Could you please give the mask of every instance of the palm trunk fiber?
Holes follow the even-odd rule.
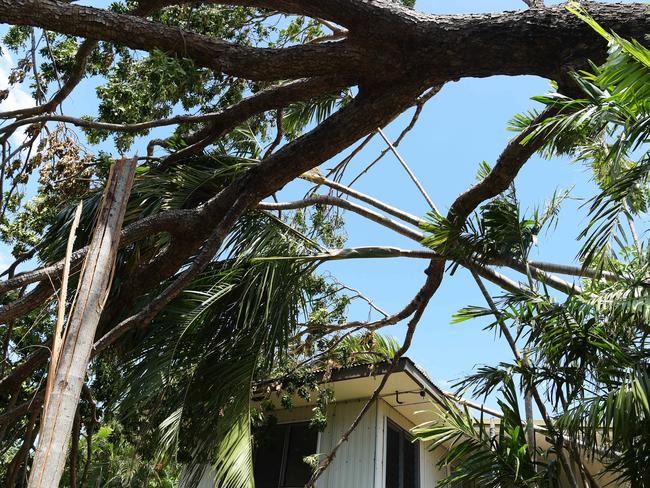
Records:
[[[123,220],[134,177],[137,158],[117,161],[111,170],[86,259],[82,268],[76,298],[73,304],[58,357],[52,359],[56,363],[51,384],[51,392],[47,390],[38,442],[29,480],[29,488],[57,488],[63,473],[74,419],[86,373],[98,323],[110,288]]]

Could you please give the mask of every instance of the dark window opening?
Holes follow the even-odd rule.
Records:
[[[311,468],[302,460],[307,456],[315,454],[317,449],[317,439],[318,433],[316,429],[310,428],[308,423],[293,423],[276,425],[265,430],[258,438],[258,443],[254,455],[254,475],[256,488],[303,488],[310,478],[312,473]]]
[[[419,488],[419,442],[413,442],[413,438],[405,431],[388,420],[387,425],[386,444],[386,488]]]

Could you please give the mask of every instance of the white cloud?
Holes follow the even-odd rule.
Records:
[[[34,101],[27,91],[18,86],[9,86],[8,80],[11,70],[15,65],[14,60],[4,47],[0,43],[0,48],[2,51],[0,58],[0,90],[9,89],[9,96],[0,105],[0,112],[9,111],[30,107],[34,105]],[[24,131],[17,131],[12,138],[13,144],[20,144],[24,139]]]

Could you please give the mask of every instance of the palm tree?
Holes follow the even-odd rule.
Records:
[[[450,413],[433,426],[424,426],[416,430],[418,437],[432,440],[435,446],[452,443],[444,462],[458,467],[445,482],[474,478],[481,480],[481,486],[549,486],[548,465],[536,465],[529,474],[522,463],[550,456],[550,452],[534,453],[515,429],[527,424],[518,417],[512,379],[520,377],[520,392],[533,395],[545,421],[545,433],[556,453],[566,451],[579,466],[581,457],[593,457],[602,462],[609,478],[638,488],[650,483],[650,399],[648,329],[650,314],[647,285],[650,256],[648,249],[635,227],[647,210],[650,195],[647,184],[650,167],[650,51],[640,43],[605,31],[577,4],[567,7],[601,34],[609,43],[609,57],[603,65],[572,75],[575,88],[570,96],[558,90],[535,99],[558,113],[532,129],[524,143],[543,142],[540,151],[544,156],[569,155],[588,166],[600,191],[588,204],[591,219],[578,237],[584,241],[579,254],[584,274],[580,287],[567,288],[565,299],[550,291],[528,265],[528,253],[542,225],[552,222],[556,212],[557,194],[545,211],[522,217],[514,188],[488,203],[460,230],[434,212],[426,228],[431,235],[424,242],[461,263],[469,256],[487,263],[517,259],[527,266],[530,289],[509,291],[496,299],[486,295],[489,307],[469,307],[458,313],[457,321],[488,315],[495,320],[489,325],[507,338],[516,361],[483,368],[457,385],[462,391],[470,387],[476,395],[487,395],[499,389],[508,402],[499,402],[505,419],[497,437],[487,435],[482,421],[477,422],[468,414]],[[519,131],[531,127],[539,112],[533,111],[514,117],[513,128]],[[598,486],[597,476],[583,467],[579,472],[585,486]],[[519,452],[503,441],[505,432],[511,432],[509,439],[518,439]],[[508,456],[517,451],[522,458]]]

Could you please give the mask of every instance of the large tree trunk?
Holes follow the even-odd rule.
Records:
[[[97,325],[110,287],[122,224],[133,181],[137,159],[128,159],[123,159],[113,165],[105,191],[87,256],[82,269],[76,296],[61,348],[60,355],[53,372],[52,390],[45,402],[38,445],[29,479],[29,488],[58,488],[64,468],[70,436],[94,340]]]

